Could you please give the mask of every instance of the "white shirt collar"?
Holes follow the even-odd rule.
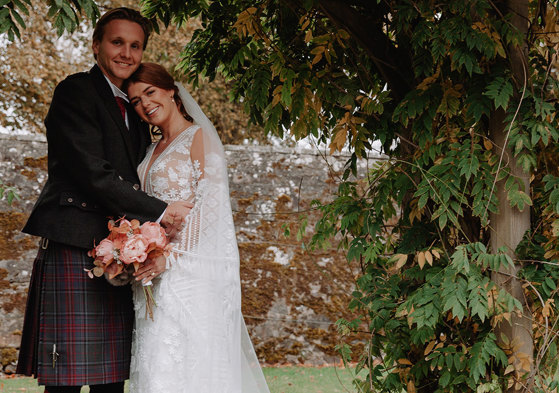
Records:
[[[129,102],[129,100],[127,96],[124,92],[111,82],[109,78],[104,74],[103,75],[109,84],[109,86],[110,86],[114,96],[123,98],[126,102]]]

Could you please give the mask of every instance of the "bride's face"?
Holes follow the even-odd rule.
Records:
[[[178,110],[173,98],[174,91],[170,90],[166,90],[143,82],[132,83],[128,88],[128,95],[130,102],[133,106],[141,119],[153,125],[160,126],[165,126],[167,122],[171,119],[174,112]]]

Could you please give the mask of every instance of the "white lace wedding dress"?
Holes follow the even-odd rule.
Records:
[[[138,168],[143,189],[149,194],[168,202],[180,200],[192,201],[194,206],[181,233],[174,237],[174,252],[170,259],[170,268],[153,281],[153,295],[157,305],[153,310],[153,320],[145,317],[145,297],[141,285],[133,284],[136,317],[132,353],[130,384],[130,393],[269,393],[242,317],[238,251],[229,199],[226,167],[222,149],[206,149],[211,143],[204,140],[205,148],[204,163],[191,162],[190,149],[195,132],[203,130],[196,124],[181,132],[155,160],[146,173],[156,144],[151,145],[145,158]]]

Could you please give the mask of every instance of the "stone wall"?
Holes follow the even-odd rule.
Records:
[[[333,323],[342,316],[348,317],[346,307],[353,285],[353,275],[344,257],[333,249],[309,253],[296,238],[299,218],[306,214],[310,222],[302,240],[309,240],[317,213],[310,210],[310,202],[314,199],[328,201],[336,187],[336,179],[347,157],[328,157],[328,161],[318,153],[271,147],[243,146],[225,146],[229,166],[230,188],[241,259],[241,273],[243,296],[243,313],[257,352],[262,362],[321,364],[337,361],[335,345],[339,343]],[[0,359],[4,372],[13,373],[20,337],[28,284],[38,239],[19,232],[25,221],[46,179],[46,143],[42,135],[13,137],[0,135],[0,178],[2,182],[16,188],[21,199],[9,206],[5,200],[0,202]],[[290,228],[292,236],[285,237],[285,228]]]

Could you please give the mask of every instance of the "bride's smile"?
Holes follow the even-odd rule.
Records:
[[[131,103],[142,120],[159,127],[164,134],[168,133],[170,138],[175,130],[172,126],[176,120],[180,118],[180,114],[176,108],[176,104],[173,99],[173,91],[160,88],[147,83],[139,82],[130,85],[128,89],[129,97]]]

